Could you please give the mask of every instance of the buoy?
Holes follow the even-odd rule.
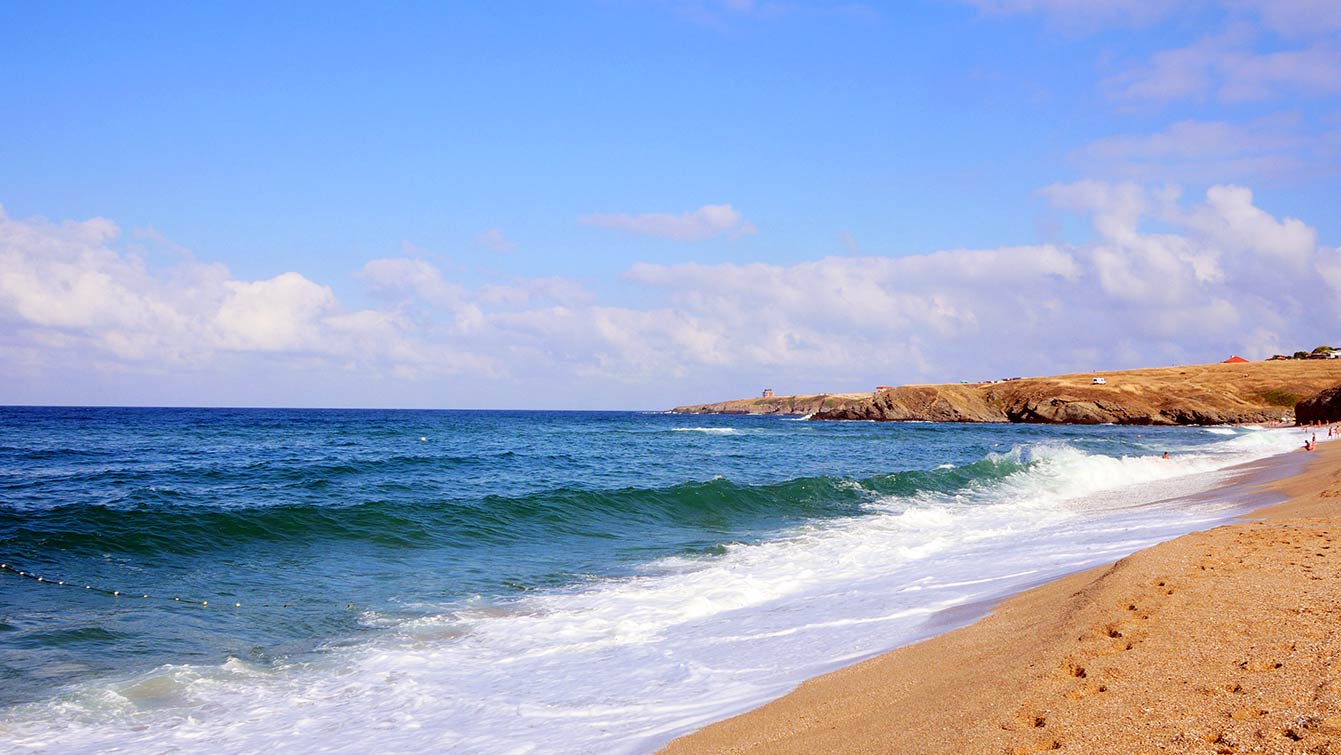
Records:
[[[420,441],[422,442],[426,442],[427,439],[426,436],[421,436]]]

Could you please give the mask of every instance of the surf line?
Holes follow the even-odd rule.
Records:
[[[118,598],[124,597],[139,600],[152,600],[204,607],[242,608],[241,603],[234,601],[231,605],[217,600],[212,604],[209,600],[198,600],[191,598],[155,596],[140,592],[114,590],[88,584],[48,578],[26,570],[22,570],[8,563],[0,563],[0,572],[5,572],[33,581],[58,587],[78,588],[91,592]],[[292,604],[258,604],[253,607],[261,608],[291,608]],[[350,610],[354,609],[354,604],[350,603],[344,607]]]

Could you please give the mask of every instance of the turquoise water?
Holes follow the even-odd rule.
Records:
[[[0,559],[10,570],[0,572],[0,742],[31,751],[97,751],[123,727],[140,731],[141,745],[171,751],[250,751],[246,737],[193,747],[182,722],[230,731],[237,722],[208,712],[234,696],[269,700],[267,712],[367,669],[406,674],[419,694],[460,693],[460,710],[425,714],[404,690],[341,689],[374,696],[385,720],[422,715],[415,727],[443,747],[474,752],[641,751],[683,727],[766,697],[815,669],[916,636],[918,624],[869,642],[845,630],[810,632],[802,648],[814,657],[789,663],[745,637],[810,624],[816,610],[839,622],[873,621],[895,607],[913,617],[987,594],[952,586],[978,575],[997,593],[1228,515],[1222,509],[1104,503],[1103,494],[1134,482],[1167,484],[1170,495],[1206,485],[1216,468],[1294,447],[1292,435],[1224,429],[821,423],[774,417],[680,416],[644,413],[53,408],[2,408],[0,412]],[[527,730],[560,700],[573,700],[588,727]],[[863,600],[888,593],[866,616],[821,606],[869,581]],[[252,710],[248,722],[272,736],[294,729],[292,716]],[[757,670],[746,688],[713,649],[725,643]],[[335,707],[312,714],[341,732],[376,729]],[[581,668],[603,664],[604,687],[581,680]],[[649,686],[667,702],[648,709]]]

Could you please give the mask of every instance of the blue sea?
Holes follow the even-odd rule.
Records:
[[[261,752],[642,753],[681,733],[777,697],[808,677],[971,620],[1002,596],[1236,515],[1246,502],[1198,494],[1227,482],[1235,465],[1294,449],[1299,431],[1225,428],[1080,427],[809,422],[797,418],[600,412],[73,408],[0,407],[0,752],[255,753]]]

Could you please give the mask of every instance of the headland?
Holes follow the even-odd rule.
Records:
[[[871,392],[764,397],[676,407],[673,412],[691,414],[798,414],[817,420],[929,421],[936,422],[1008,422],[1070,424],[1201,425],[1292,422],[1295,403],[1341,382],[1341,358],[1194,365],[1005,379],[973,383],[885,386]]]

